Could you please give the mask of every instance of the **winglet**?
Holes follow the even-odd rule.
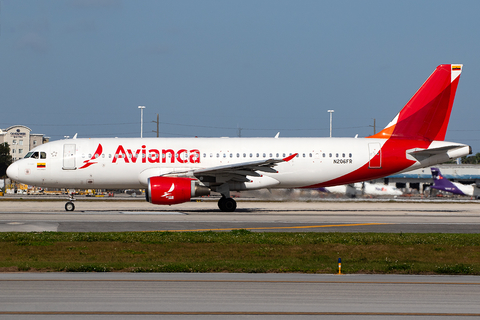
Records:
[[[294,153],[296,154],[293,154],[283,159],[283,161],[287,162],[291,160],[298,155],[298,153]]]

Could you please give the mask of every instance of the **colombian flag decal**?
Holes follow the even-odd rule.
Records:
[[[46,163],[37,163],[37,168],[46,168]]]
[[[461,70],[461,66],[456,66],[452,65],[452,71],[455,70]]]

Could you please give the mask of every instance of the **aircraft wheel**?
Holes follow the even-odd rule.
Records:
[[[219,200],[218,202],[218,206],[221,211],[226,211],[225,208],[225,204],[226,198],[222,196]]]
[[[224,205],[225,207],[225,211],[228,212],[233,212],[235,211],[237,206],[236,201],[232,198],[227,198]]]
[[[67,202],[65,205],[65,210],[68,211],[74,211],[75,207],[74,203],[72,202]]]
[[[236,210],[237,205],[235,200],[231,198],[225,198],[223,197],[219,200],[218,205],[221,211],[226,212],[232,212]]]

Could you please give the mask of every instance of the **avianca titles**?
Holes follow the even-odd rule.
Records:
[[[471,147],[464,144],[444,141],[456,91],[462,69],[460,64],[439,65],[404,107],[384,129],[375,135],[363,138],[142,138],[73,139],[54,141],[34,148],[25,157],[9,166],[7,174],[11,179],[30,185],[59,188],[90,188],[107,189],[146,188],[146,200],[154,204],[169,205],[185,202],[196,196],[206,195],[213,191],[223,195],[217,204],[222,211],[234,211],[237,203],[230,196],[230,192],[266,188],[318,188],[347,184],[379,178],[400,172],[433,165],[470,154]],[[69,201],[65,206],[67,210],[74,210],[74,205]]]

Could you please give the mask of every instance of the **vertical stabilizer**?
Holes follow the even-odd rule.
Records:
[[[459,64],[446,64],[438,66],[435,70],[410,100],[391,122],[383,130],[369,138],[394,138],[435,141],[444,141],[456,91],[463,65]]]
[[[431,170],[434,183],[431,187],[431,188],[435,189],[449,192],[455,194],[461,195],[465,195],[466,194],[452,182],[449,180],[443,177],[439,169],[432,166]]]

